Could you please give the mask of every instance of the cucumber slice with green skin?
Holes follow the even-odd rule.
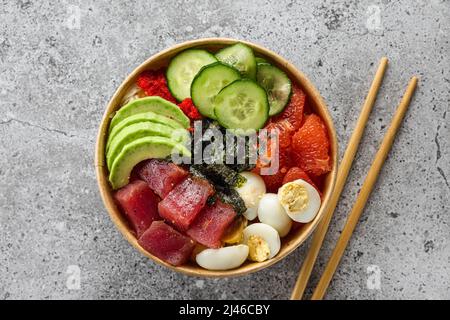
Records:
[[[220,125],[228,129],[241,129],[245,130],[252,129],[256,130],[262,128],[266,122],[269,116],[269,104],[266,92],[262,87],[252,80],[248,79],[237,80],[221,90],[215,99],[214,106],[215,115]]]
[[[158,136],[165,137],[177,142],[184,143],[189,139],[189,133],[185,128],[174,129],[162,124],[150,122],[140,122],[127,126],[116,135],[111,141],[110,147],[106,154],[107,166],[109,170],[116,157],[127,144],[137,139],[149,136]]]
[[[108,136],[108,139],[106,147],[106,151],[108,152],[112,141],[118,133],[119,133],[125,128],[131,125],[138,123],[145,122],[149,122],[157,124],[162,124],[167,126],[173,129],[184,129],[184,127],[178,122],[172,119],[165,116],[159,115],[153,112],[147,112],[143,113],[140,113],[126,117],[122,121],[118,122],[110,132]]]
[[[277,114],[281,112],[289,102],[290,97],[292,89],[291,81],[285,73],[278,68],[272,65],[266,64],[259,64],[258,67],[257,78],[257,82],[266,90],[268,97],[270,108],[269,115],[272,116]]]
[[[164,137],[151,136],[138,139],[126,145],[113,162],[110,172],[109,178],[113,191],[128,184],[132,169],[139,163],[144,160],[154,158],[162,159],[167,157],[174,153],[180,154],[186,157],[191,157],[191,152],[181,144]]]
[[[259,66],[261,64],[270,64],[267,60],[261,57],[257,57],[255,58],[257,66]]]
[[[214,104],[213,106],[215,96],[220,92],[220,90],[234,81],[240,79],[240,73],[232,67],[221,62],[217,62],[203,67],[193,80],[191,87],[191,96],[194,104],[202,115],[210,118],[215,119]]]
[[[216,55],[218,60],[227,64],[233,67],[239,71],[243,77],[251,79],[256,79],[256,71],[257,67],[255,57],[252,49],[246,45],[241,43],[237,43],[237,44],[227,47],[219,51]]]
[[[171,60],[167,69],[166,75],[168,87],[174,97],[179,101],[183,100],[190,97],[190,90],[192,81],[201,68],[217,61],[216,57],[212,54],[205,50],[197,49],[188,49],[178,54]]]
[[[156,96],[151,96],[132,101],[118,110],[114,117],[112,118],[109,129],[109,132],[111,132],[117,124],[126,118],[133,115],[146,112],[151,112],[168,117],[178,122],[185,128],[189,128],[190,124],[190,120],[181,110],[178,106],[160,97]]]

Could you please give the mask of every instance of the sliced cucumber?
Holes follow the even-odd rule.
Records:
[[[259,66],[261,64],[270,64],[267,60],[261,57],[257,57],[255,58],[257,66]]]
[[[235,68],[241,72],[242,76],[248,78],[252,79],[256,79],[256,62],[254,54],[252,49],[246,45],[241,43],[237,43],[237,44],[227,47],[219,51],[216,55],[217,59]]]
[[[237,80],[221,90],[214,100],[214,109],[217,120],[219,124],[228,129],[258,129],[262,128],[268,119],[269,105],[266,92],[262,87],[255,82],[249,79]]]
[[[190,89],[192,81],[201,68],[206,65],[216,62],[217,60],[214,55],[205,50],[197,49],[188,49],[175,56],[171,61],[166,72],[167,82],[169,89],[174,97],[179,101],[183,100],[190,97]]]
[[[215,97],[220,91],[223,88],[234,81],[240,79],[240,72],[230,66],[220,62],[217,62],[206,66],[201,69],[192,82],[191,89],[191,96],[194,104],[202,115],[210,118],[215,119],[214,108],[213,102]]]
[[[273,65],[265,64],[258,65],[257,78],[257,82],[266,90],[268,97],[270,108],[269,115],[272,116],[277,114],[281,112],[285,107],[289,101],[291,93],[291,82],[287,75],[282,71]]]

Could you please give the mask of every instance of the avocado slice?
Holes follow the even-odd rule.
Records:
[[[125,145],[137,139],[149,136],[159,136],[169,138],[176,142],[185,143],[189,138],[189,132],[185,129],[178,128],[178,130],[165,125],[146,121],[148,122],[141,122],[129,125],[122,129],[111,141],[110,146],[106,154],[106,157],[108,169],[110,169],[113,162],[117,155],[118,155]]]
[[[154,123],[163,124],[174,129],[184,129],[184,127],[178,122],[168,117],[151,112],[146,112],[144,113],[140,113],[127,117],[115,125],[108,135],[108,139],[106,147],[106,151],[108,151],[112,141],[118,133],[128,126],[136,123],[145,122],[150,122]]]
[[[126,145],[115,159],[112,165],[110,172],[109,179],[114,190],[122,187],[128,184],[132,169],[139,163],[144,160],[154,158],[165,158],[174,153],[177,153],[185,157],[191,157],[191,152],[181,144],[174,141],[168,138],[155,136],[151,136],[138,139]]]
[[[178,106],[160,97],[156,96],[151,96],[134,100],[121,108],[117,112],[111,121],[109,129],[110,133],[116,125],[124,119],[130,116],[137,114],[151,111],[157,114],[166,116],[180,123],[183,127],[187,129],[190,125],[190,121],[188,117],[184,114]]]

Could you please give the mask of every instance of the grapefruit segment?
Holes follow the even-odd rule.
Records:
[[[323,175],[331,170],[331,166],[329,153],[330,145],[326,127],[318,115],[312,114],[307,116],[303,125],[292,137],[292,147],[295,160],[297,160],[300,167],[309,174],[317,176]]]

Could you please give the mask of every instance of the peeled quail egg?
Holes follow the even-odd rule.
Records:
[[[244,238],[243,243],[249,246],[249,259],[253,261],[261,262],[272,258],[279,252],[281,244],[280,237],[276,229],[269,225],[262,223],[255,223],[250,225],[244,229]]]
[[[257,210],[259,202],[261,198],[266,192],[266,187],[263,179],[258,175],[254,173],[250,172],[242,172],[241,174],[246,180],[243,185],[235,189],[239,194],[243,200],[248,210],[242,214],[250,221],[255,219],[257,215]]]
[[[276,229],[281,237],[282,237],[288,234],[290,230],[292,225],[292,221],[285,211],[283,207],[279,202],[277,194],[271,193],[266,193],[261,199],[258,206],[258,217],[261,222],[271,226]]]
[[[307,223],[313,220],[319,211],[321,204],[321,199],[317,190],[312,185],[301,179],[299,179],[283,185],[278,192],[278,198],[281,204],[291,219],[297,222],[303,223]]]
[[[197,254],[196,258],[196,262],[202,267],[209,270],[227,270],[235,268],[240,266],[247,259],[249,252],[249,246],[241,244],[240,245],[218,248],[220,249],[206,249]]]

